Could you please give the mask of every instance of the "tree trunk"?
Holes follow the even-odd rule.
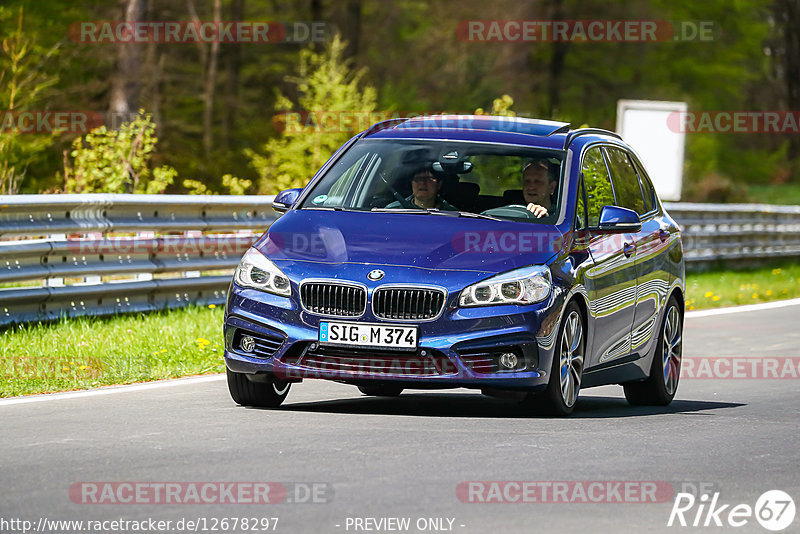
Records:
[[[208,67],[205,78],[203,98],[204,103],[203,124],[203,145],[206,158],[209,157],[213,144],[213,107],[215,95],[217,70],[220,44],[218,39],[210,44],[210,49]],[[213,20],[217,22],[221,21],[221,0],[214,0],[213,9]]]
[[[238,102],[239,78],[241,66],[241,46],[237,43],[230,43],[225,46],[226,71],[225,82],[224,110],[222,117],[221,144],[226,148],[231,148],[231,132],[235,126],[238,109]],[[244,21],[245,0],[231,0],[230,9],[230,21]]]
[[[316,22],[323,21],[323,11],[322,0],[310,0],[310,4],[311,22]],[[313,45],[315,50],[319,51],[323,49],[324,43],[315,42]]]
[[[775,4],[775,15],[782,34],[781,40],[783,71],[786,93],[787,111],[796,112],[800,107],[800,0],[777,0]],[[790,136],[790,149],[789,156],[793,161],[795,177],[795,181],[800,181],[800,140],[800,136]]]
[[[552,48],[549,66],[548,89],[549,118],[553,118],[559,112],[561,91],[560,83],[565,63],[565,59],[567,54],[568,43],[556,40],[551,43]],[[563,0],[552,0],[551,20],[564,20]]]
[[[109,109],[111,113],[126,120],[130,120],[130,115],[138,111],[139,105],[140,82],[142,55],[143,51],[140,43],[117,43],[117,59],[115,71],[112,76]],[[146,0],[124,0],[124,18],[125,22],[131,22],[144,20],[146,8]],[[115,124],[119,124],[121,120],[115,120]]]
[[[348,41],[348,45],[345,51],[345,57],[353,58],[357,58],[359,50],[360,35],[361,29],[361,18],[362,9],[361,0],[347,0],[345,8],[345,26],[346,32],[343,37]]]

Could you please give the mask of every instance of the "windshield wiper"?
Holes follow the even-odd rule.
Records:
[[[373,212],[386,213],[409,213],[426,214],[430,211],[422,208],[382,208],[374,207],[369,211]]]
[[[459,211],[460,216],[471,218],[475,218],[486,219],[496,221],[501,221],[503,220],[492,216],[471,212]]]
[[[348,212],[357,211],[367,211],[363,209],[351,208],[346,208],[339,206],[310,206],[304,207],[299,209],[306,210],[333,211],[344,211]]]
[[[487,219],[497,221],[501,221],[502,219],[486,215],[462,211],[443,210],[436,208],[431,208],[427,209],[421,208],[372,208],[371,212],[390,213],[402,213],[427,214],[454,217],[461,217]]]

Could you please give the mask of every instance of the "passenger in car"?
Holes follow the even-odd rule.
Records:
[[[412,175],[411,183],[412,187],[412,194],[405,199],[407,205],[414,208],[430,209],[434,208],[443,210],[458,211],[458,209],[439,196],[443,183],[443,178],[433,173],[429,166],[424,166],[417,169]],[[396,201],[387,205],[386,208],[405,208],[400,201]]]
[[[527,204],[526,208],[538,218],[540,218],[551,215],[550,210],[552,206],[551,198],[555,190],[557,184],[557,180],[550,171],[550,166],[547,160],[541,159],[529,162],[523,168],[522,179],[523,195],[524,199]]]

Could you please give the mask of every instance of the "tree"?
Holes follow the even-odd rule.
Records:
[[[276,106],[285,121],[283,133],[267,142],[261,154],[249,149],[245,151],[259,175],[259,193],[271,194],[287,188],[303,187],[337,148],[365,126],[359,118],[369,117],[376,106],[376,90],[370,86],[362,86],[361,82],[365,72],[364,68],[357,71],[351,70],[351,61],[342,57],[347,44],[336,36],[322,53],[317,53],[311,47],[302,52],[296,77],[288,78],[296,85],[298,96],[296,104],[279,91]]]
[[[21,133],[13,124],[13,118],[16,113],[31,109],[40,102],[45,91],[57,82],[56,77],[46,75],[43,71],[43,65],[57,50],[57,46],[45,51],[35,43],[35,39],[23,33],[23,8],[19,7],[16,28],[8,34],[0,33],[2,48],[0,55],[0,111],[4,119],[0,125],[0,194],[14,194],[18,192],[28,166],[33,159],[52,144],[54,134],[38,133]],[[9,19],[14,15],[0,6],[0,22]],[[10,119],[11,127],[5,119]]]

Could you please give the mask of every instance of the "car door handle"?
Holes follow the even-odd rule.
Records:
[[[662,229],[659,232],[659,239],[663,242],[665,242],[669,237],[670,236],[670,232],[666,230]]]
[[[636,246],[632,243],[624,243],[623,248],[623,252],[626,257],[630,257],[634,254]]]

